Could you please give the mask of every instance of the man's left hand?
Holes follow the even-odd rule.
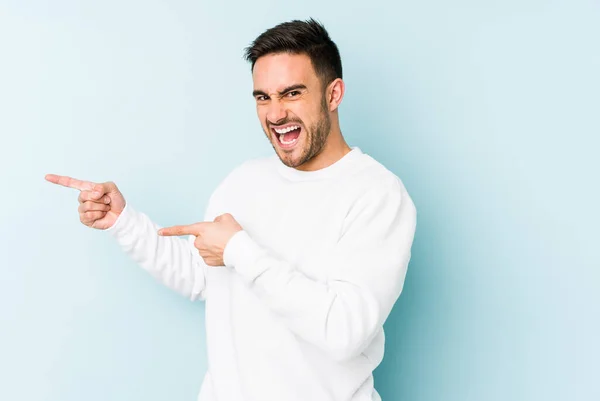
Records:
[[[174,226],[160,229],[157,233],[162,236],[171,236],[192,235],[196,236],[194,244],[207,265],[212,266],[224,266],[223,257],[224,250],[227,244],[234,234],[243,229],[231,214],[227,213],[216,217],[213,222],[203,222],[187,225]]]

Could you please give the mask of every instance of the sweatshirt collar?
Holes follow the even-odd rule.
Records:
[[[286,165],[279,159],[278,155],[273,155],[277,165],[277,169],[282,176],[294,181],[305,181],[325,179],[330,178],[334,178],[351,165],[353,161],[360,157],[363,153],[359,147],[353,146],[349,152],[337,161],[327,167],[313,171],[304,171],[293,168]]]

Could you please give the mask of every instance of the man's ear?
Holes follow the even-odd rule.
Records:
[[[329,84],[326,91],[327,101],[327,105],[330,112],[334,111],[338,108],[342,101],[345,91],[345,84],[341,78],[337,78]]]

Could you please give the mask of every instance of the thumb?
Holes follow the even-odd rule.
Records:
[[[225,213],[218,216],[214,219],[214,223],[215,222],[225,221],[226,222],[235,220],[231,214],[229,213]]]
[[[95,185],[93,189],[92,196],[97,199],[99,198],[105,194],[118,192],[118,188],[116,186],[113,182],[107,182],[103,183],[100,183]]]

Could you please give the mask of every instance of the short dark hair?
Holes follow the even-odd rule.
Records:
[[[296,20],[285,22],[267,30],[257,37],[251,45],[245,49],[245,60],[251,63],[252,71],[258,58],[270,54],[284,53],[308,55],[315,71],[325,86],[337,78],[342,78],[342,66],[340,54],[336,45],[330,38],[328,33],[322,24],[311,18],[306,21]]]

